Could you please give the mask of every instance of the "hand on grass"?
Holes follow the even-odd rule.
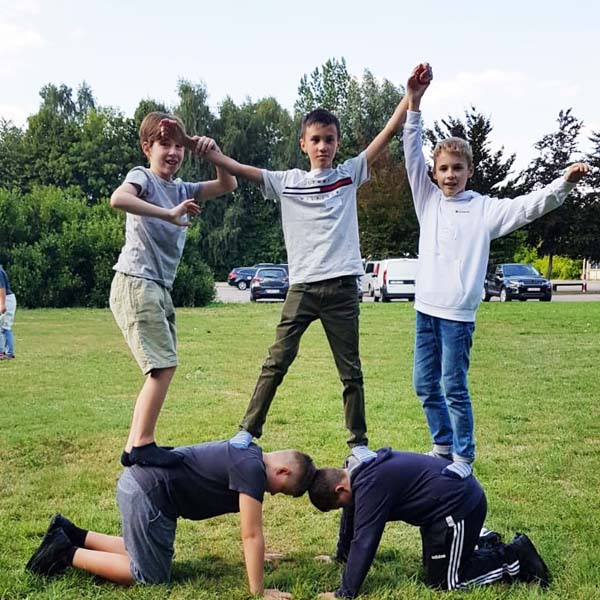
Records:
[[[323,600],[330,599],[335,599],[336,597],[334,592],[327,592],[319,594],[318,598]]]
[[[328,564],[334,563],[336,562],[334,557],[330,555],[319,555],[314,557],[317,562],[320,562]]]
[[[588,164],[581,162],[575,163],[568,167],[564,177],[567,182],[572,183],[578,183],[584,176],[590,172],[590,167]]]
[[[280,591],[276,589],[265,589],[263,595],[263,600],[286,599],[292,599],[292,594],[285,592]]]
[[[270,563],[268,564],[277,565],[283,558],[284,560],[284,554],[280,553],[265,553],[264,555],[264,559],[265,563]]]
[[[201,208],[194,199],[189,199],[180,203],[179,205],[168,211],[168,216],[165,220],[173,224],[184,227],[188,227],[191,223],[189,217],[200,215]],[[189,219],[183,219],[187,214]]]

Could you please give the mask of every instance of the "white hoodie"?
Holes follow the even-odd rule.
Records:
[[[561,205],[575,185],[560,177],[544,188],[513,199],[501,199],[484,196],[472,191],[465,191],[448,199],[430,179],[422,150],[422,132],[420,112],[408,111],[404,132],[404,147],[406,168],[420,229],[419,254],[416,282],[415,309],[425,314],[454,321],[473,322],[481,297],[489,255],[490,242],[529,223]]]

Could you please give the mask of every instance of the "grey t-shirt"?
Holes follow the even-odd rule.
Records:
[[[169,468],[132,466],[130,472],[157,508],[172,519],[179,517],[194,520],[202,520],[223,514],[239,512],[239,494],[243,493],[262,503],[266,487],[266,472],[261,448],[254,444],[250,445],[248,449],[239,449],[232,447],[228,440],[224,440],[176,448],[185,458],[179,465]]]
[[[126,240],[114,269],[122,273],[155,281],[169,289],[172,287],[185,242],[187,228],[175,225],[155,217],[139,216],[127,213],[126,218]],[[126,175],[125,182],[132,184],[139,190],[137,196],[147,202],[166,209],[173,208],[187,199],[199,198],[202,184],[184,182],[179,178],[172,181],[163,180],[146,167],[135,167]]]
[[[298,169],[283,171],[273,171],[263,170],[263,193],[266,199],[278,199],[281,203],[282,223],[288,258],[290,284],[314,282],[346,275],[362,275],[363,271],[359,242],[356,195],[357,188],[369,178],[366,153],[362,152],[359,156],[348,160],[334,169],[315,170],[308,172]]]

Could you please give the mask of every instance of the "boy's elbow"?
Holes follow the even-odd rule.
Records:
[[[228,186],[227,193],[230,193],[235,191],[238,187],[238,183],[237,178],[232,176],[230,182]]]
[[[110,203],[111,207],[116,209],[121,207],[120,206],[119,195],[117,191],[114,191],[110,198]]]

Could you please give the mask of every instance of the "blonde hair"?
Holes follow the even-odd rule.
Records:
[[[471,146],[465,139],[457,137],[449,137],[438,142],[435,146],[433,151],[434,167],[435,169],[435,162],[439,155],[444,151],[448,152],[466,160],[469,169],[473,168],[473,156]]]
[[[161,133],[160,122],[164,119],[169,119],[177,121],[185,134],[185,127],[181,119],[173,115],[167,113],[154,111],[147,114],[144,118],[140,126],[139,133],[140,144],[147,142],[150,146],[156,141],[161,139]]]

